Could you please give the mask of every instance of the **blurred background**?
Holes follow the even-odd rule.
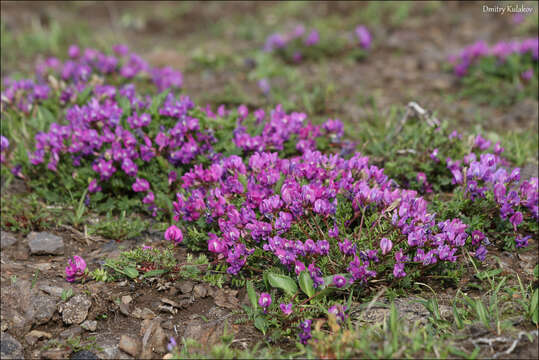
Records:
[[[110,52],[112,44],[124,43],[155,66],[171,66],[183,72],[184,80],[183,91],[200,104],[266,106],[282,103],[287,110],[306,111],[312,119],[341,118],[347,125],[347,132],[352,135],[376,124],[410,101],[415,101],[460,126],[490,131],[511,130],[524,134],[537,129],[538,100],[530,97],[507,102],[507,89],[500,89],[496,101],[474,101],[471,97],[462,95],[463,88],[448,66],[447,58],[480,39],[491,45],[497,42],[536,36],[538,28],[537,2],[520,2],[512,4],[534,8],[530,15],[485,13],[482,7],[511,4],[507,2],[451,2],[433,1],[411,2],[338,2],[149,2],[123,1],[41,2],[1,1],[1,76],[19,76],[33,71],[36,61],[51,56],[67,59],[67,48],[71,43]],[[266,40],[271,34],[289,30],[298,25],[316,29],[329,46],[336,39],[350,39],[358,25],[364,25],[372,34],[373,44],[365,57],[336,54],[329,48],[322,56],[295,64],[284,61],[263,51]]]

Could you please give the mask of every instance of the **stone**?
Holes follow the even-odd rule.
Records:
[[[52,335],[50,333],[37,330],[32,330],[32,331],[28,333],[25,337],[26,342],[30,345],[34,345],[37,341],[43,338],[51,339]]]
[[[23,359],[23,349],[21,344],[13,337],[8,333],[2,332],[0,336],[0,359]]]
[[[51,319],[55,312],[57,307],[57,303],[52,297],[42,294],[44,295],[37,295],[32,298],[32,302],[34,309],[34,324],[39,325],[45,324]]]
[[[97,327],[97,321],[93,320],[85,320],[81,325],[82,328],[88,331],[92,331],[90,332],[96,331]]]
[[[205,286],[201,284],[196,284],[198,285],[194,286],[193,293],[196,298],[202,298],[206,297],[208,292],[206,287]]]
[[[60,287],[55,286],[51,286],[44,284],[43,284],[39,286],[39,289],[50,295],[55,296],[53,297],[61,298],[61,296],[63,292],[64,289]]]
[[[178,286],[181,292],[184,294],[190,293],[193,289],[194,283],[188,280],[184,280],[186,281],[181,281]]]
[[[165,333],[161,325],[161,320],[157,319],[151,320],[146,320],[142,321],[140,335],[142,338],[142,358],[153,358],[153,352],[160,353],[166,352],[165,345],[167,338]]]
[[[98,353],[98,357],[105,359],[133,359],[133,357],[119,350],[118,341],[113,338],[110,338],[110,334],[99,334],[96,340],[100,350]]]
[[[90,351],[86,350],[81,350],[83,351],[73,352],[69,358],[69,359],[74,360],[98,360],[99,358],[97,355]]]
[[[31,282],[26,280],[18,280],[9,286],[2,289],[2,312],[3,320],[8,322],[15,335],[22,337],[26,335],[31,329],[32,325],[41,325],[47,323],[52,317],[56,309],[56,303],[55,299],[32,287]]]
[[[59,334],[59,337],[63,339],[73,338],[82,334],[83,328],[82,330],[81,326],[70,326],[69,328],[63,331]]]
[[[66,303],[61,305],[62,318],[65,324],[81,324],[86,318],[88,314],[88,311],[91,306],[91,302],[86,295],[78,294],[73,297]]]
[[[188,322],[185,327],[183,335],[185,339],[191,338],[197,341],[204,346],[211,346],[220,342],[223,335],[225,327],[227,327],[227,331],[232,332],[232,334],[236,333],[237,331],[236,327],[232,326],[226,326],[227,322],[220,320],[205,322],[199,319],[195,319]]]
[[[64,243],[62,238],[53,234],[45,232],[35,233],[37,232],[31,232],[27,238],[29,247],[32,255],[64,255]]]
[[[132,301],[132,297],[128,295],[124,296],[122,296],[121,301],[122,303],[127,304],[128,304]]]
[[[135,309],[132,314],[135,317],[141,319],[152,319],[156,317],[156,314],[151,310],[147,308],[145,308],[142,310],[139,308],[135,308]]]
[[[16,243],[17,242],[17,238],[12,234],[8,232],[2,231],[1,230],[0,237],[0,248],[3,249],[8,247]]]
[[[120,339],[119,348],[121,350],[134,357],[136,357],[139,351],[140,345],[138,341],[126,335],[122,335]]]
[[[41,353],[41,358],[54,360],[59,359],[57,360],[68,358],[66,357],[70,354],[71,350],[57,349],[53,349],[55,350],[48,350]]]

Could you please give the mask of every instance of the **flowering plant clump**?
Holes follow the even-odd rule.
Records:
[[[36,134],[30,152],[16,150],[14,173],[26,178],[34,190],[50,201],[60,201],[68,195],[78,198],[88,195],[87,205],[99,211],[145,209],[153,216],[174,219],[163,235],[166,240],[198,249],[206,249],[230,276],[253,271],[263,273],[264,287],[257,298],[254,289],[248,290],[255,326],[264,332],[278,317],[266,322],[265,317],[277,314],[298,325],[300,341],[305,344],[311,338],[311,322],[301,306],[319,296],[367,289],[374,281],[405,285],[427,272],[448,272],[467,251],[483,262],[489,247],[501,237],[513,247],[524,247],[537,231],[538,178],[521,181],[518,169],[505,170],[511,163],[502,157],[503,147],[478,136],[467,140],[443,124],[408,121],[407,127],[388,141],[381,158],[357,152],[355,144],[344,140],[343,123],[335,118],[318,125],[309,122],[305,113],[283,111],[283,107],[251,110],[243,104],[236,109],[199,107],[187,96],[174,93],[181,84],[179,73],[169,69],[153,69],[122,46],[113,49],[120,58],[91,51],[69,50],[70,61],[62,62],[50,60],[38,66],[37,81],[16,91],[12,83],[2,101],[3,114],[26,119],[25,111],[49,111],[51,120]],[[150,76],[160,94],[142,95],[134,84],[122,81],[139,75]],[[66,269],[66,278],[71,282],[84,276],[86,263],[76,255]],[[348,307],[333,302],[327,311],[340,323],[346,322]],[[358,26],[356,34],[361,47],[369,48],[371,39],[366,29]],[[130,255],[149,261],[158,250],[143,247]],[[109,263],[135,279],[139,273],[126,257],[122,268]],[[2,162],[9,160],[9,140],[1,137]],[[35,96],[35,85],[50,86],[49,97]],[[430,193],[452,192],[451,200],[442,202]],[[167,253],[167,265],[156,270],[172,269],[176,261]],[[410,149],[414,156],[403,157],[401,149]],[[59,75],[67,83],[52,85]],[[496,228],[492,222],[494,214],[499,215]],[[88,74],[103,76],[93,82]],[[425,136],[412,142],[419,132]],[[316,45],[314,34],[308,44]]]
[[[337,53],[341,53],[343,50],[359,48],[364,52],[370,49],[372,41],[371,34],[365,26],[360,25],[355,30],[351,41],[347,44],[344,39],[338,38],[329,39],[320,36],[319,30],[315,29],[308,30],[302,25],[298,25],[291,31],[284,33],[273,33],[267,37],[264,46],[264,51],[276,53],[287,61],[294,63],[299,63],[306,59],[318,59],[324,56],[333,56]]]
[[[518,100],[522,96],[537,98],[538,76],[535,70],[539,57],[539,38],[535,37],[519,41],[503,41],[489,47],[484,41],[479,41],[463,49],[459,54],[450,56],[449,61],[455,74],[462,79],[465,88],[464,95],[476,95],[482,100],[487,100],[491,103],[497,92],[505,97],[505,102]],[[509,97],[505,91],[493,91],[494,88],[499,90],[502,86],[508,90],[513,90]],[[501,98],[495,102],[503,102]]]

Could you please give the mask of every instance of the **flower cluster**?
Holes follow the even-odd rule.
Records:
[[[76,255],[72,257],[74,258],[68,260],[68,265],[65,269],[66,277],[67,282],[73,282],[80,278],[85,274],[86,268],[86,263],[82,257]]]
[[[36,64],[36,80],[29,79],[15,80],[8,78],[4,81],[5,90],[1,95],[2,107],[10,105],[25,113],[29,113],[32,109],[34,104],[50,98],[53,93],[59,96],[58,101],[61,105],[73,102],[79,93],[85,90],[87,86],[102,83],[99,77],[114,77],[116,82],[124,82],[131,81],[138,77],[150,77],[158,91],[182,88],[183,78],[180,72],[169,67],[163,68],[152,67],[137,54],[132,52],[124,45],[117,45],[113,47],[115,55],[103,53],[89,47],[83,51],[76,45],[71,45],[68,51],[68,59],[63,62],[59,58],[52,57]],[[116,90],[110,86],[98,86],[94,91],[95,96],[109,96],[114,94]]]
[[[264,46],[264,51],[269,52],[278,52],[295,63],[299,63],[306,57],[315,57],[318,53],[311,50],[318,48],[326,47],[327,45],[321,43],[319,31],[315,29],[308,30],[302,25],[298,25],[291,31],[284,33],[273,33],[267,37]],[[372,41],[372,37],[366,26],[360,25],[355,29],[353,37],[353,47],[358,45],[362,49],[367,50],[371,47]]]
[[[312,320],[308,319],[303,321],[299,324],[299,327],[300,331],[299,336],[300,340],[303,345],[307,344],[308,340],[312,338],[311,330]]]
[[[483,41],[479,41],[465,48],[457,55],[450,56],[449,61],[453,65],[455,74],[460,77],[466,75],[470,67],[481,59],[487,57],[495,57],[502,64],[511,54],[531,54],[532,59],[536,62],[539,58],[539,38],[530,38],[520,41],[500,42],[490,47]],[[530,69],[532,74],[534,69]]]

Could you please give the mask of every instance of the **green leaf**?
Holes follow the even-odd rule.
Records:
[[[485,326],[485,327],[490,328],[490,324],[488,314],[486,309],[482,301],[480,300],[476,300],[475,305],[476,311],[478,316],[480,320]]]
[[[302,271],[299,276],[299,285],[301,289],[309,298],[313,296],[315,292],[315,290],[313,284],[314,284],[312,279],[310,275],[307,271]]]
[[[137,278],[139,274],[138,270],[136,268],[130,267],[126,267],[125,269],[124,267],[123,273],[127,276],[133,279]]]
[[[262,317],[258,316],[257,318],[256,316],[254,323],[255,327],[259,330],[265,335],[267,327],[267,323],[265,319]]]
[[[463,327],[463,322],[458,311],[457,306],[456,308],[456,304],[454,301],[453,306],[453,313],[455,321],[456,324],[459,329],[462,329]]]
[[[92,86],[87,86],[82,92],[81,91],[77,97],[76,102],[80,105],[84,104],[88,99],[92,90]]]
[[[158,276],[163,274],[167,272],[166,270],[162,269],[158,269],[154,270],[151,270],[144,273],[142,277],[145,278]],[[137,273],[138,275],[138,272]]]
[[[291,277],[285,275],[273,273],[267,273],[267,277],[269,284],[273,287],[279,288],[286,292],[288,295],[293,296],[298,290],[296,283]]]
[[[257,296],[252,283],[251,281],[247,281],[246,286],[247,293],[253,309],[257,309]]]
[[[152,116],[157,115],[159,107],[161,106],[169,92],[169,90],[165,90],[154,98],[150,107],[149,110]]]
[[[537,325],[539,321],[539,289],[535,289],[535,290],[530,303],[530,308],[529,313],[530,313],[532,317],[532,321]]]

